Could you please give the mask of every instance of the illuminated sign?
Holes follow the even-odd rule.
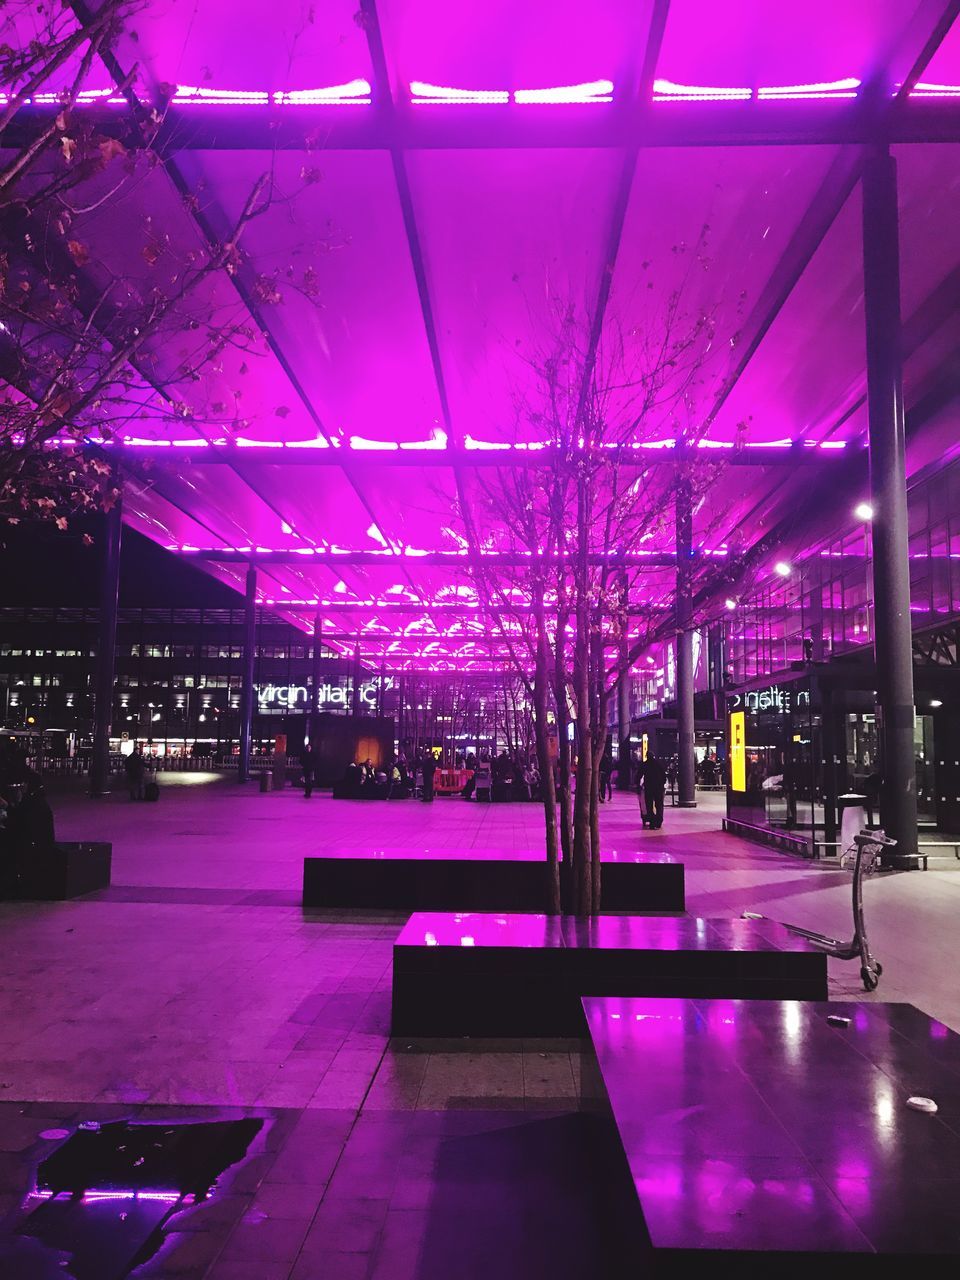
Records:
[[[730,714],[730,750],[731,790],[745,792],[746,788],[746,753],[745,730],[745,714],[742,710]]]
[[[256,686],[259,709],[263,711],[307,709],[310,703],[308,686],[295,684],[277,685],[271,684]],[[328,682],[318,688],[317,695],[317,706],[348,706],[351,694],[348,684],[332,684]],[[375,706],[378,699],[378,681],[368,681],[360,686],[359,695],[361,703],[369,707]],[[385,688],[389,686],[389,682],[385,682]]]
[[[791,686],[772,685],[761,689],[748,691],[732,695],[730,704],[733,709],[742,707],[751,712],[761,712],[772,711],[785,714],[789,713],[795,704],[797,708],[810,705],[810,690],[802,688],[795,691]]]

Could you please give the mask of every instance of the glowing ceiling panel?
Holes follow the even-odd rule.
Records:
[[[946,36],[921,74],[917,89],[921,92],[935,93],[939,90],[946,90],[949,94],[960,93],[960,21],[955,21]]]
[[[605,336],[615,351],[619,333],[649,336],[648,349],[658,351],[654,336],[670,328],[669,341],[686,341],[701,318],[709,319],[713,336],[698,343],[696,376],[683,399],[681,422],[672,403],[664,407],[662,422],[653,421],[658,430],[643,432],[648,445],[660,437],[671,439],[679,428],[696,431],[710,413],[723,382],[741,357],[741,332],[833,158],[832,148],[795,148],[655,149],[640,152],[606,314]],[[794,433],[758,414],[742,442],[769,445],[793,438]],[[712,431],[708,443],[718,447],[732,442],[729,437]]]
[[[772,6],[764,0],[744,0],[737,4],[719,4],[712,0],[671,0],[660,58],[657,65],[657,76],[678,85],[753,88],[821,85],[851,79],[867,81],[894,44],[917,6],[898,0],[810,0],[805,3]]]
[[[862,391],[865,361],[861,234],[861,204],[858,190],[847,202],[720,411],[713,430],[719,438],[735,438],[745,430],[752,436],[823,439],[833,436],[843,413],[854,405]],[[839,439],[850,436],[850,423],[839,430]]]
[[[536,431],[518,421],[519,406],[530,387],[530,360],[549,339],[560,307],[571,305],[585,311],[595,306],[621,158],[616,152],[557,151],[419,152],[408,157],[414,197],[424,242],[427,270],[439,336],[441,358],[457,439],[490,442],[536,442]]]
[[[651,0],[601,0],[587,7],[577,0],[532,0],[520,5],[511,0],[461,0],[454,8],[440,0],[379,0],[378,8],[393,92],[402,99],[413,82],[451,91],[456,101],[466,91],[503,95],[489,100],[535,102],[530,93],[550,93],[540,101],[569,102],[577,99],[560,95],[559,90],[590,85],[603,80],[628,85],[636,74],[650,22]]]
[[[248,226],[243,245],[257,273],[277,280],[283,302],[262,306],[264,317],[328,434],[359,449],[384,445],[435,446],[441,411],[393,171],[385,152],[321,152],[244,153],[242,165],[231,152],[184,153],[180,160],[190,180],[217,194],[211,213],[224,228],[235,217],[258,173],[273,166],[280,198],[274,208]],[[296,401],[285,401],[290,414],[273,422],[272,438],[309,440],[319,434],[313,422],[303,431],[290,429],[303,420]]]
[[[240,91],[246,95],[346,85],[359,79],[369,82],[372,73],[366,38],[356,19],[357,0],[325,0],[316,6],[299,0],[235,0],[228,6],[203,0],[163,0],[137,13],[118,51],[124,66],[138,65],[141,70],[137,88],[152,97],[166,85]]]

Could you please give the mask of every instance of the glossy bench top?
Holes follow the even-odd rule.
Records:
[[[424,848],[380,846],[371,844],[370,849],[344,848],[326,849],[312,856],[318,859],[359,860],[385,860],[491,862],[545,862],[543,849],[531,848],[516,849],[495,847],[463,848]],[[603,863],[678,865],[677,859],[664,852],[625,849],[605,849],[601,859]]]
[[[583,1006],[603,1080],[654,1248],[679,1250],[948,1253],[960,1252],[960,1036],[908,1005],[585,997]],[[933,1097],[941,1110],[933,1117],[905,1107],[910,1094]],[[833,1027],[825,1019],[833,1013],[852,1019],[847,1027]]]
[[[774,922],[677,917],[601,916],[589,920],[530,914],[419,912],[413,913],[394,944],[399,947],[558,948],[648,951],[748,952],[769,951],[811,952],[810,946]]]

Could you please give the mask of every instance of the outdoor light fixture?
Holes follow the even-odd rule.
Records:
[[[854,515],[858,520],[866,522],[872,521],[874,514],[874,509],[868,502],[860,502],[854,509]]]
[[[929,706],[934,709],[939,708],[943,706],[942,700],[936,699],[931,699]]]
[[[728,610],[734,610],[736,607],[736,601],[732,598],[727,597],[725,601],[725,608]]]

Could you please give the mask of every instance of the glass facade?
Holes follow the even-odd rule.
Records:
[[[812,647],[812,655],[817,661],[873,643],[873,613],[869,525],[859,525],[844,535],[820,546],[809,556],[796,560],[788,577],[778,578],[741,602],[724,622],[726,633],[726,662],[728,677],[738,684],[787,668],[794,662],[806,660],[805,641]],[[960,615],[960,465],[953,464],[912,483],[909,492],[911,610],[915,632],[938,626],[951,617]]]

